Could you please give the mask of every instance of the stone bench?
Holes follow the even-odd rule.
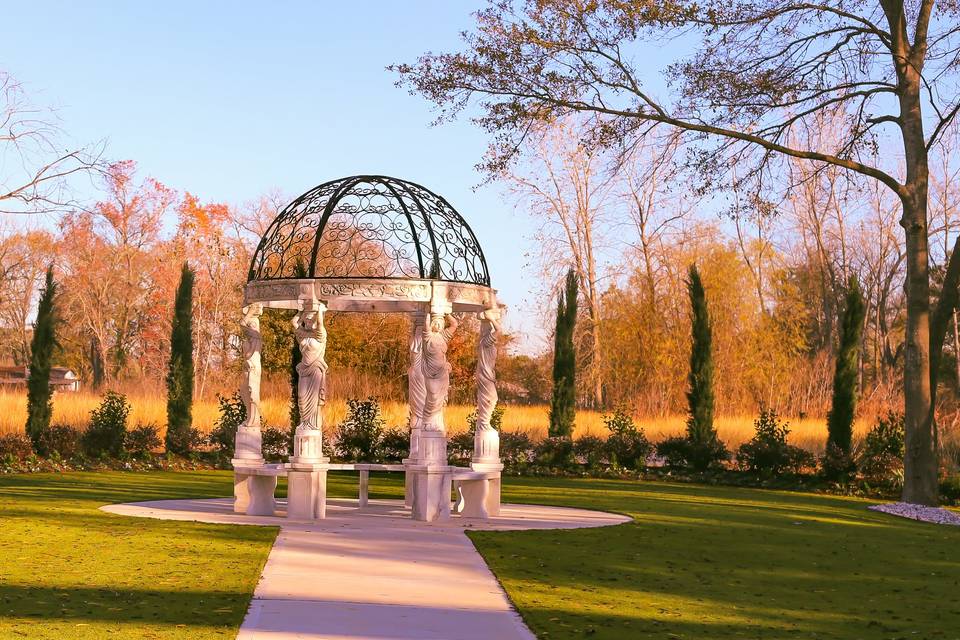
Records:
[[[358,508],[367,507],[369,500],[369,471],[409,473],[407,466],[402,464],[355,463],[329,463],[318,465],[311,471],[296,469],[284,464],[258,464],[234,460],[234,512],[258,516],[273,516],[276,509],[275,493],[279,476],[289,476],[288,497],[288,517],[313,519],[325,517],[326,487],[325,477],[327,471],[359,471]],[[453,512],[465,517],[485,519],[500,514],[501,475],[500,464],[489,470],[451,466],[453,486],[456,496]],[[321,472],[323,476],[322,481],[312,476]],[[323,486],[313,486],[317,479]],[[311,486],[300,487],[304,482]]]
[[[288,465],[279,463],[273,464],[244,463],[240,461],[234,461],[234,512],[250,515],[267,516],[274,515],[276,507],[275,492],[279,476],[288,476],[291,470]],[[406,471],[405,465],[399,464],[356,463],[330,463],[322,466],[328,471],[359,471],[358,503],[361,508],[367,506],[369,489],[369,471],[400,472]]]
[[[287,476],[287,470],[283,464],[245,464],[240,461],[234,461],[234,512],[258,516],[273,516],[276,508],[275,492],[279,476]]]
[[[406,467],[401,464],[354,463],[331,463],[328,468],[332,470],[359,471],[358,506],[362,508],[368,505],[369,471],[398,472],[406,472]]]
[[[454,467],[453,485],[456,495],[456,499],[453,511],[463,517],[486,519],[500,514],[501,469],[480,470]]]

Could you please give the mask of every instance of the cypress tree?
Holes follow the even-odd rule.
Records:
[[[54,304],[57,288],[53,278],[52,266],[47,269],[44,288],[41,294],[31,344],[31,355],[27,385],[28,390],[26,432],[31,439],[35,450],[41,454],[40,445],[42,435],[49,429],[53,408],[50,378],[53,351],[57,345],[56,332],[57,316]]]
[[[710,449],[718,440],[713,421],[715,399],[713,379],[714,367],[712,352],[712,330],[702,280],[695,265],[690,265],[687,284],[691,307],[692,329],[692,342],[688,380],[689,388],[687,394],[689,414],[686,427],[688,440],[698,449]],[[710,461],[702,460],[698,454],[695,466],[703,468],[708,465]]]
[[[848,456],[851,448],[853,423],[857,404],[857,380],[862,331],[865,315],[865,305],[857,278],[851,275],[845,297],[844,309],[841,315],[840,336],[836,360],[831,408],[828,414],[828,452],[835,455]],[[834,470],[840,472],[845,471],[839,468]]]
[[[566,275],[565,290],[558,295],[553,372],[553,390],[549,418],[550,422],[548,432],[550,437],[572,437],[575,415],[576,371],[575,352],[573,342],[577,313],[578,282],[574,272],[571,268]]]
[[[171,335],[171,350],[167,378],[167,419],[166,448],[169,453],[187,454],[191,446],[193,380],[194,379],[192,325],[192,297],[194,274],[187,263],[184,263],[176,294]]]

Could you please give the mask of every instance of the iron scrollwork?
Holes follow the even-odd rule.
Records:
[[[258,246],[250,266],[249,280],[272,280],[302,277],[319,279],[366,278],[428,279],[490,286],[489,274],[482,250],[470,227],[455,209],[442,197],[415,183],[384,176],[367,175],[344,178],[319,185],[290,203],[269,226]]]

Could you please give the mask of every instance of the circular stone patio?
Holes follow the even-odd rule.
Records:
[[[411,519],[402,500],[371,500],[360,510],[357,500],[330,499],[325,520],[294,520],[272,516],[252,516],[234,513],[232,498],[154,501],[103,506],[101,510],[118,515],[225,524],[277,526],[281,529],[263,571],[238,637],[243,640],[317,639],[344,640],[378,639],[405,640],[532,640],[535,636],[528,630],[470,540],[462,533],[466,530],[495,530],[566,529],[611,526],[631,521],[629,517],[603,512],[548,506],[504,504],[499,516],[483,519],[455,517],[443,521],[423,522]],[[278,500],[278,514],[282,516],[287,504]]]

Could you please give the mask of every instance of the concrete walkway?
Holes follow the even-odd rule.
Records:
[[[411,520],[401,501],[371,501],[362,511],[355,500],[329,500],[326,521],[292,521],[275,517],[253,517],[232,513],[232,499],[158,501],[105,506],[103,510],[122,515],[205,522],[281,526],[281,531],[269,556],[238,637],[242,640],[318,639],[343,640],[530,640],[534,638],[463,531],[575,528],[613,525],[629,521],[627,517],[594,511],[526,505],[503,505],[501,516],[487,520],[471,520],[455,517],[444,523],[425,523]]]

